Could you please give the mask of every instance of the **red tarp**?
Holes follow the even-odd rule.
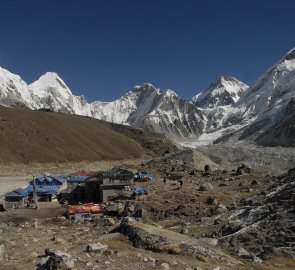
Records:
[[[76,206],[68,206],[67,211],[68,214],[85,213],[101,213],[105,212],[105,208],[100,204],[99,204],[87,203],[89,204],[85,204]]]

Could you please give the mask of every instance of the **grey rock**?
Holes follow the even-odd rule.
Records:
[[[238,252],[238,255],[239,257],[248,258],[251,256],[249,252],[244,248],[240,248]]]
[[[45,264],[45,268],[48,270],[66,269],[65,270],[73,269],[75,266],[74,260],[71,255],[63,252],[51,250],[46,249],[45,252],[46,255],[49,255],[49,257]]]
[[[100,243],[101,242],[98,242],[94,244],[88,244],[86,248],[86,251],[89,252],[98,252],[102,253],[108,249],[108,246]]]
[[[191,237],[175,232],[147,224],[141,223],[131,219],[124,218],[121,223],[117,230],[124,234],[128,236],[133,243],[135,247],[141,247],[154,250],[153,251],[165,252],[177,254],[185,254],[197,256],[201,256],[210,258],[215,261],[221,261],[224,263],[240,264],[240,262],[233,258],[225,254],[221,251],[214,248],[210,245]]]
[[[115,220],[112,218],[108,217],[104,217],[100,219],[99,219],[97,223],[98,226],[112,226],[116,224]]]
[[[147,267],[155,267],[156,263],[156,260],[154,258],[150,257],[146,258],[143,259]]]
[[[217,205],[218,202],[216,198],[210,196],[210,197],[207,198],[207,204],[210,205]]]
[[[213,190],[213,186],[209,183],[203,183],[199,188],[198,190],[201,191],[208,191]]]
[[[160,265],[160,269],[163,270],[169,270],[170,268],[168,263],[163,263]]]

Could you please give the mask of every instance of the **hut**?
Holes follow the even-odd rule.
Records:
[[[23,207],[27,204],[28,196],[29,194],[26,189],[22,189],[20,188],[15,190],[14,190],[4,195],[5,199],[5,209],[12,209],[16,208]]]
[[[52,176],[41,176],[43,177],[38,177],[34,179],[34,180],[30,182],[26,189],[31,197],[34,192],[34,183],[35,185],[35,190],[37,194],[39,202],[40,201],[50,201],[61,191],[67,188],[67,182],[64,178]]]

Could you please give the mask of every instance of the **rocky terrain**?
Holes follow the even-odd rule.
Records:
[[[158,269],[201,270],[240,269],[295,269],[295,230],[294,226],[295,146],[294,114],[295,110],[295,49],[292,49],[250,87],[232,76],[223,76],[190,100],[185,100],[171,90],[161,90],[148,83],[135,87],[119,99],[111,102],[94,101],[89,104],[84,97],[75,96],[64,82],[56,73],[48,72],[29,86],[18,76],[0,67],[0,117],[0,195],[25,184],[37,175],[65,175],[82,170],[98,171],[118,167],[129,168],[134,171],[152,173],[155,177],[155,182],[136,182],[134,188],[144,187],[148,193],[138,197],[126,190],[112,202],[104,204],[106,211],[93,220],[70,220],[65,217],[66,204],[55,202],[40,202],[40,209],[26,208],[4,211],[2,204],[3,196],[0,197],[0,269]]]
[[[295,269],[294,192],[295,180],[294,169],[273,173],[243,164],[239,158],[235,161],[227,158],[227,167],[204,151],[186,149],[167,153],[163,156],[146,160],[126,161],[124,166],[140,171],[147,171],[155,174],[155,181],[150,183],[136,182],[135,187],[145,187],[149,194],[134,198],[129,196],[127,191],[124,199],[120,198],[114,202],[105,205],[109,212],[95,220],[80,222],[66,219],[63,215],[65,208],[57,203],[40,203],[40,209],[18,209],[0,213],[0,269],[161,269],[258,269]],[[80,164],[80,168],[99,170],[118,165],[123,166],[120,162],[106,164],[100,163]],[[59,173],[77,169],[73,164],[63,168],[48,168],[52,174],[55,171]]]

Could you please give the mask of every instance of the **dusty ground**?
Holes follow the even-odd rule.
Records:
[[[0,213],[0,244],[5,244],[5,255],[2,261],[0,259],[0,269],[41,269],[39,265],[44,255],[45,248],[50,248],[71,254],[75,260],[75,269],[164,269],[161,263],[168,263],[170,269],[188,270],[199,269],[248,269],[263,270],[284,269],[288,270],[295,269],[295,258],[274,256],[259,263],[231,254],[230,255],[244,263],[236,268],[219,262],[215,262],[208,258],[154,252],[140,247],[135,248],[131,242],[123,235],[117,236],[113,239],[101,239],[101,237],[112,237],[107,233],[119,224],[121,217],[113,217],[116,224],[110,227],[103,226],[97,221],[76,224],[74,221],[63,219],[62,214],[65,209],[57,203],[41,203],[38,211],[31,209],[19,209],[8,212]],[[266,172],[254,171],[240,176],[232,174],[230,170],[217,170],[207,175],[196,169],[196,163],[162,160],[158,160],[142,167],[143,160],[134,159],[125,161],[131,168],[152,172],[156,177],[155,183],[136,183],[137,187],[145,186],[150,194],[129,202],[134,205],[139,203],[143,205],[144,213],[142,220],[145,223],[155,225],[173,232],[180,232],[196,239],[203,239],[221,230],[227,224],[231,214],[243,207],[240,202],[256,197],[276,183],[275,177],[272,181]],[[30,171],[40,175],[46,173],[60,175],[83,169],[106,169],[121,164],[121,162],[101,162],[87,163],[51,164],[44,165],[2,166],[1,171],[4,172],[1,180],[14,180],[12,185],[21,184]],[[86,245],[97,242],[108,245],[108,251],[102,254],[85,252]],[[184,185],[180,187],[179,182],[168,178],[164,181],[164,171],[184,173]],[[155,259],[155,267],[151,266],[148,261],[149,256]],[[202,190],[202,186],[210,183],[208,190]],[[213,204],[208,204],[208,198],[216,199]],[[218,243],[217,248],[223,248],[224,252],[229,252]],[[2,184],[1,189],[8,188],[7,184]],[[253,185],[252,180],[258,181]],[[127,201],[121,200],[122,205]]]

